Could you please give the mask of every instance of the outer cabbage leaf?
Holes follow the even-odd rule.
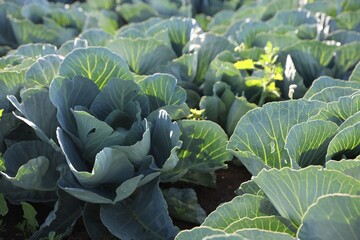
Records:
[[[102,90],[96,97],[91,105],[90,110],[99,120],[104,120],[114,128],[127,126],[128,128],[138,119],[136,115],[145,116],[149,115],[149,108],[148,97],[144,94],[139,85],[132,81],[123,80],[114,78],[109,81]],[[123,115],[123,117],[116,118],[111,125],[110,123],[111,115]]]
[[[184,48],[183,52],[187,53],[195,51],[198,55],[197,73],[194,82],[199,85],[201,84],[211,62],[218,54],[226,50],[232,51],[236,47],[231,44],[228,40],[223,37],[219,36],[209,33],[199,34],[196,38],[190,40]]]
[[[117,9],[117,13],[118,11],[122,17],[127,21],[125,22],[141,22],[153,17],[155,17],[158,15],[157,11],[147,4],[142,2],[137,2],[132,4],[126,3],[122,4],[120,8]]]
[[[13,53],[15,55],[19,55],[36,59],[40,57],[44,57],[44,56],[52,54],[56,54],[56,50],[57,50],[56,46],[46,43],[27,43],[29,44],[24,44],[18,47]]]
[[[196,196],[196,192],[190,188],[182,188],[184,189],[176,188],[170,188],[162,190],[165,199],[169,206],[169,213],[171,217],[184,221],[197,224],[201,224],[204,220],[206,216],[205,212],[198,203],[198,200]]]
[[[64,42],[74,37],[77,32],[71,29],[64,29],[59,26],[54,22],[50,28],[44,24],[35,24],[27,19],[17,19],[10,17],[10,22],[14,32],[16,39],[19,44],[25,44],[31,42],[39,43],[44,42],[50,43],[56,45],[60,45]],[[52,21],[49,18],[48,21]]]
[[[72,232],[72,229],[76,222],[79,217],[81,216],[82,212],[81,205],[83,204],[79,200],[74,198],[63,191],[58,191],[59,198],[55,204],[53,211],[51,212],[40,227],[28,240],[34,240],[42,238],[48,237],[50,232],[56,232],[56,234],[64,237],[68,235]]]
[[[104,46],[109,42],[112,37],[112,35],[101,29],[97,28],[92,28],[94,29],[89,29],[82,32],[79,36],[79,38],[87,41],[89,47],[90,46]]]
[[[72,78],[78,75],[89,78],[94,81],[101,90],[111,78],[120,78],[124,80],[131,80],[132,76],[124,59],[120,56],[112,52],[108,49],[101,47],[91,47],[85,48],[75,49],[65,57],[59,68],[59,75],[66,78]]]
[[[5,165],[6,170],[0,173],[5,178],[16,186],[26,189],[33,190],[52,191],[57,190],[57,181],[61,174],[57,170],[58,165],[65,163],[63,155],[59,152],[55,151],[50,145],[39,141],[24,141],[14,145],[7,150],[4,155]]]
[[[331,160],[326,162],[326,169],[335,170],[339,171],[349,176],[353,177],[358,180],[360,180],[360,160],[359,160],[353,159],[355,160],[345,160],[337,161]]]
[[[350,239],[357,239],[360,233],[359,225],[360,213],[360,195],[336,194],[330,194],[321,197],[308,209],[304,215],[302,223],[298,231],[297,236],[300,239],[343,239],[343,240]]]
[[[340,172],[332,170],[324,170],[320,167],[315,166],[311,166],[296,171],[288,168],[284,168],[280,170],[275,169],[267,170],[263,170],[254,180],[265,193],[271,202],[281,215],[286,218],[291,220],[298,228],[301,225],[302,219],[308,208],[321,196],[333,193],[338,193],[357,194],[360,189],[360,181],[357,180]]]
[[[193,171],[203,173],[211,173],[218,169],[226,167],[225,162],[231,160],[231,153],[226,151],[227,135],[221,127],[215,123],[210,121],[183,120],[178,122],[179,127],[181,134],[180,139],[183,143],[177,154],[180,160],[176,167],[171,170],[166,172],[161,175],[163,181],[173,181],[178,180],[189,171]]]
[[[290,55],[295,65],[297,71],[303,78],[306,86],[310,86],[313,80],[319,77],[324,74],[325,69],[330,63],[334,53],[337,47],[327,45],[318,41],[302,41],[302,42],[292,45],[282,50],[280,54],[280,59],[285,59],[285,56]]]
[[[242,229],[244,230],[240,230],[234,233],[235,236],[238,236],[238,240],[245,239],[249,239],[268,240],[291,240],[295,239],[291,235],[286,233],[276,232],[266,230],[256,229]]]
[[[148,238],[155,239],[168,239],[172,238],[177,234],[178,230],[177,228],[173,226],[171,219],[168,215],[167,206],[160,189],[158,185],[158,179],[155,179],[142,187],[137,196],[132,199],[128,199],[113,205],[103,205],[100,211],[101,220],[111,233],[117,237],[123,239],[144,239]]]
[[[141,39],[142,38],[133,39],[120,37],[111,41],[106,46],[111,50],[125,58],[132,71],[138,74],[144,75],[147,74],[152,74],[156,72],[156,69],[159,65],[163,65],[175,58],[176,56],[172,49],[164,43],[158,40],[154,37]]]
[[[331,159],[340,159],[344,158],[344,156],[349,159],[355,158],[356,156],[360,155],[360,122],[359,122],[355,124],[342,130],[335,135],[329,144],[327,151],[326,158],[327,161]]]
[[[305,167],[311,165],[320,165],[324,164],[328,146],[331,140],[334,136],[338,127],[335,123],[328,121],[318,120],[314,120],[316,121],[311,121],[300,123],[292,127],[290,130],[286,140],[285,146],[284,146],[288,153],[292,162],[294,162],[301,167]]]
[[[223,204],[219,206],[216,210],[209,214],[201,226],[205,226],[226,231],[226,229],[233,223],[241,219],[246,218],[254,219],[254,218],[262,216],[277,215],[277,211],[272,205],[266,197],[247,194],[243,194],[245,195],[235,197],[232,201]]]
[[[327,76],[322,76],[315,80],[314,80],[311,86],[308,90],[304,96],[305,99],[311,99],[314,95],[319,93],[324,89],[328,88],[329,87],[349,87],[355,89],[360,89],[360,83],[356,82],[352,82],[335,79],[332,78]]]
[[[319,119],[324,120],[332,121],[339,125],[340,125],[347,119],[353,115],[360,111],[360,92],[356,92],[350,96],[340,97],[338,101],[335,101],[328,104],[327,108],[322,109],[318,114],[310,118],[313,120]]]
[[[35,92],[27,98],[20,104],[17,99],[13,96],[9,96],[8,98],[13,105],[20,111],[23,116],[19,116],[14,113],[16,117],[23,121],[35,130],[35,131],[41,140],[50,144],[56,149],[59,147],[56,144],[56,129],[59,124],[56,118],[56,109],[51,102],[49,98],[48,92]]]
[[[355,67],[350,77],[349,76],[349,81],[359,82],[360,84],[360,61]]]
[[[334,69],[335,73],[334,75],[337,77],[344,78],[344,74],[348,71],[352,69],[360,60],[360,43],[358,42],[354,42],[341,46],[336,50],[335,65]]]
[[[254,176],[265,166],[280,168],[290,165],[290,159],[285,147],[286,139],[291,128],[296,124],[307,121],[309,118],[319,112],[321,108],[326,107],[325,103],[315,101],[295,100],[265,104],[262,108],[257,108],[249,111],[240,119],[230,140],[227,147],[247,168]]]
[[[106,226],[103,225],[100,218],[100,209],[101,205],[97,204],[86,203],[85,207],[83,211],[83,215],[82,215],[85,227],[87,232],[92,239],[101,239],[116,240],[115,236],[110,233]]]
[[[177,56],[182,56],[182,51],[184,47],[190,39],[194,38],[202,30],[194,19],[188,18],[173,17],[169,19],[164,20],[154,25],[148,29],[147,34],[151,36],[163,30],[163,29],[167,29],[170,38],[171,44]]]
[[[59,122],[61,127],[68,132],[74,134],[76,133],[76,126],[74,116],[70,109],[74,109],[77,106],[81,106],[85,107],[89,109],[95,98],[99,94],[99,90],[95,83],[89,79],[78,76],[71,79],[64,79],[58,78],[53,80],[50,86],[49,93],[50,100],[57,109],[57,118]]]
[[[32,85],[49,86],[54,77],[58,75],[58,71],[60,63],[62,62],[62,58],[56,55],[47,55],[43,57],[38,59],[26,72],[25,76],[25,80],[27,84]]]
[[[201,227],[196,227],[190,230],[184,230],[179,233],[175,238],[175,240],[189,240],[187,239],[201,240],[208,236],[216,235],[220,234],[224,234],[225,232],[221,230],[216,229],[209,227],[203,226],[199,226]]]
[[[252,229],[256,228],[257,229],[268,230],[274,232],[278,232],[287,233],[291,235],[295,235],[294,231],[295,229],[289,220],[281,217],[279,216],[261,216],[259,217],[251,218],[245,217],[233,222],[226,229],[225,227],[225,232],[229,233],[233,233],[237,232],[242,229]]]
[[[360,89],[356,89],[349,87],[344,87],[334,86],[332,87],[327,87],[325,88],[321,91],[313,95],[309,100],[316,100],[329,103],[329,102],[338,101],[340,97],[348,96],[351,95],[356,92],[360,92]]]

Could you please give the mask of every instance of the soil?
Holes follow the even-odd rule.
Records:
[[[241,183],[250,179],[252,175],[242,166],[237,166],[231,163],[228,163],[228,169],[221,169],[216,172],[217,180],[216,188],[214,189],[188,184],[183,185],[180,187],[191,187],[196,191],[199,203],[206,212],[208,214],[215,210],[221,203],[228,202],[236,196],[234,192],[240,185]],[[9,214],[3,219],[6,224],[6,232],[2,239],[10,240],[23,239],[25,238],[10,236],[9,234],[14,232],[15,226],[22,218],[22,212],[19,206],[10,205]],[[82,219],[79,219],[75,226],[72,234],[65,240],[84,240],[90,239],[83,224]],[[40,223],[44,220],[46,216],[52,209],[46,206],[45,207],[39,204],[35,204],[34,206],[38,212],[37,218]],[[196,225],[186,222],[173,219],[174,225],[178,226],[181,230],[188,229],[195,227]]]

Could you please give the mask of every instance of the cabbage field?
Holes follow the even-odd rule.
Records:
[[[58,240],[63,239],[108,239],[243,240],[247,239],[266,240],[345,240],[360,239],[360,0],[84,0],[80,1],[14,0],[0,0],[0,239]]]

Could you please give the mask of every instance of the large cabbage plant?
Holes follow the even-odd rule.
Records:
[[[226,151],[227,136],[220,126],[209,121],[186,120],[189,110],[186,104],[186,91],[177,85],[176,77],[166,74],[154,74],[135,81],[125,61],[122,57],[102,47],[76,48],[64,57],[57,55],[48,55],[38,59],[26,72],[23,81],[18,83],[22,90],[18,95],[9,95],[8,99],[11,104],[5,114],[26,125],[33,134],[32,141],[25,139],[14,145],[4,149],[1,187],[5,197],[16,203],[23,201],[38,201],[37,197],[50,191],[52,198],[43,198],[42,202],[58,200],[53,211],[32,238],[46,237],[51,231],[65,235],[69,233],[76,220],[82,215],[89,235],[95,239],[105,235],[118,237],[122,239],[142,239],[148,237],[156,239],[164,239],[173,238],[178,231],[169,215],[167,204],[159,182],[185,181],[203,185],[214,185],[214,171],[225,166],[225,161],[231,160],[231,154]],[[204,211],[197,205],[187,205],[187,199],[181,199],[181,193],[192,194],[191,190],[174,189],[165,192],[170,205],[176,203],[186,207],[187,211],[196,209],[201,216],[185,213],[187,219],[198,218],[197,223],[204,218]],[[17,200],[12,185],[22,197]],[[169,213],[183,219],[175,210]],[[52,72],[44,71],[47,66],[52,66]],[[1,124],[8,125],[7,121],[2,118]],[[30,79],[43,79],[36,83]],[[175,205],[169,209],[178,209]],[[16,110],[11,114],[10,109]]]

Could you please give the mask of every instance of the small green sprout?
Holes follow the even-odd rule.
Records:
[[[259,60],[257,61],[250,59],[241,60],[234,63],[235,68],[242,70],[253,70],[252,75],[245,77],[247,87],[255,86],[262,87],[263,91],[261,93],[260,99],[257,105],[262,106],[265,102],[266,98],[270,96],[280,97],[280,90],[276,86],[276,81],[283,81],[283,73],[284,71],[281,65],[276,63],[278,56],[277,54],[279,50],[279,48],[273,46],[271,42],[267,42],[267,44],[264,49],[265,53],[261,55]]]

